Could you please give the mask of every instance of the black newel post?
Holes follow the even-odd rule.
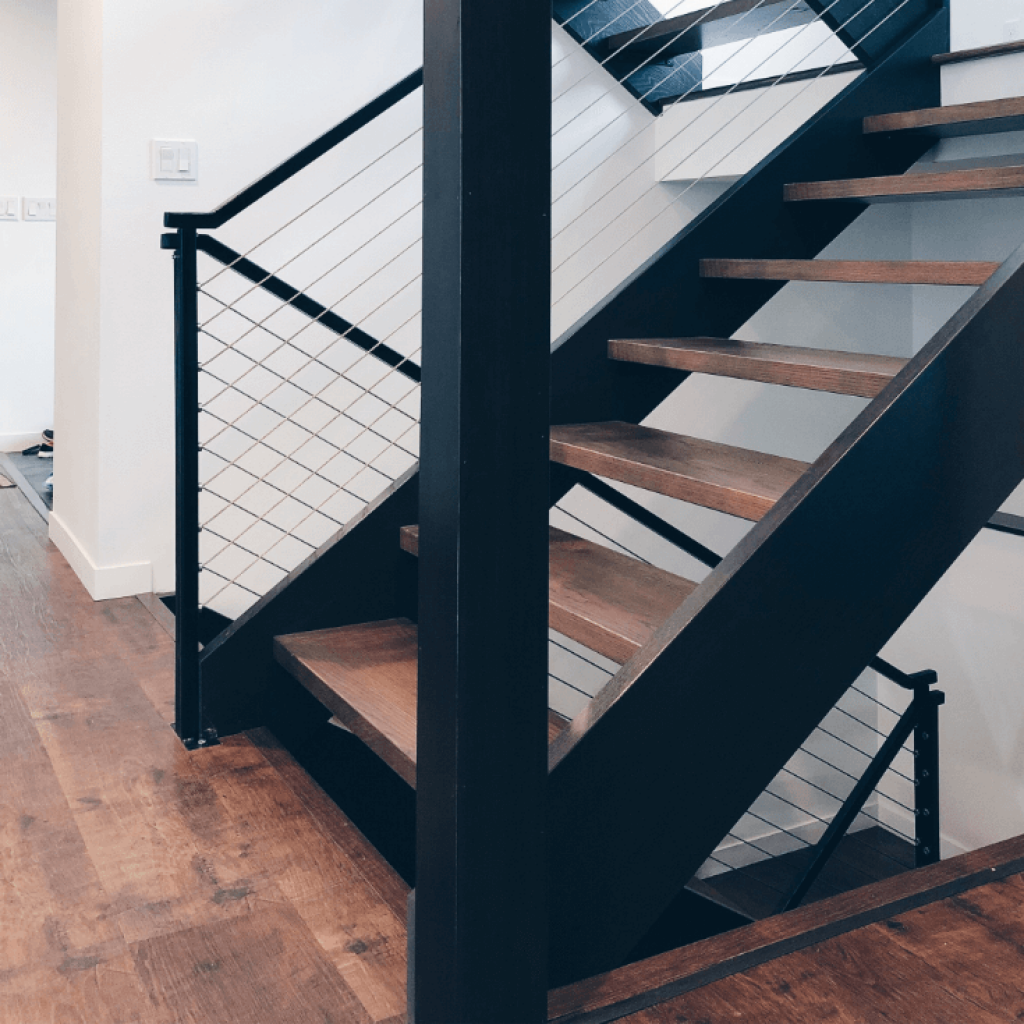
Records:
[[[196,232],[194,228],[181,228],[174,237],[175,307],[176,469],[176,595],[175,599],[176,651],[175,730],[187,747],[195,747],[203,738],[199,658],[199,544],[198,337]]]
[[[938,862],[940,858],[940,824],[939,708],[946,699],[941,691],[921,690],[915,695],[914,702],[919,710],[914,736],[915,831],[916,847],[916,866],[920,867]]]
[[[546,1020],[545,786],[546,780],[549,355],[550,351],[550,1],[538,0],[503,5],[490,0],[425,0],[424,262],[420,532],[417,880],[410,943],[410,1019],[418,1024],[530,1024]]]

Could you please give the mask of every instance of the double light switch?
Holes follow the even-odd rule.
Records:
[[[0,221],[15,221],[22,220],[30,222],[56,221],[56,198],[10,197],[0,197]]]
[[[198,176],[198,148],[195,141],[153,140],[151,146],[152,175],[155,180],[174,181],[196,181]]]

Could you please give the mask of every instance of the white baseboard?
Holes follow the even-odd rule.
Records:
[[[26,448],[39,443],[41,438],[41,431],[35,431],[31,433],[21,434],[0,434],[0,452],[9,453],[20,452]]]
[[[126,597],[152,592],[152,564],[148,562],[98,567],[56,512],[51,512],[49,520],[49,536],[78,576],[94,601]]]

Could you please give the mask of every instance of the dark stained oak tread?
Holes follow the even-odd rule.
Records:
[[[807,463],[621,422],[601,423],[557,426],[551,428],[551,457],[556,462],[750,520],[759,520],[808,468]]]
[[[701,261],[701,276],[706,278],[788,281],[889,284],[922,284],[981,287],[1000,266],[994,262],[888,261],[710,259]]]
[[[550,588],[549,623],[552,628],[614,661],[625,663],[696,588],[696,583],[552,527],[550,531]],[[400,531],[403,550],[418,554],[418,526],[409,526]]]
[[[348,728],[411,785],[415,785],[416,742],[417,634],[415,625],[404,618],[276,637],[274,644],[275,658]]]
[[[892,357],[710,338],[669,338],[657,339],[614,340],[609,343],[609,355],[613,359],[676,369],[870,398],[878,394],[905,365],[905,360]]]
[[[1024,869],[1024,837],[1019,837],[920,869],[907,872],[692,944],[550,992],[548,1020],[554,1022],[586,1021],[590,1024],[615,1020],[807,947],[1001,879],[1019,875]]]
[[[937,137],[950,137],[1024,130],[1024,97],[1015,97],[871,116],[864,120],[864,131],[868,134],[891,132],[909,132]]]
[[[1024,40],[1015,40],[1010,42],[934,55],[932,59],[935,64],[943,65],[961,63],[993,57],[1010,55],[1024,52]]]
[[[934,173],[916,173],[894,176],[790,184],[785,187],[785,201],[790,202],[832,200],[859,200],[863,202],[975,198],[984,198],[999,195],[1017,195],[1024,191],[1024,166],[992,167]]]
[[[416,739],[418,642],[416,625],[404,618],[275,637],[274,657],[349,729],[413,787],[416,780]],[[567,726],[568,722],[552,712],[549,716],[549,743]]]

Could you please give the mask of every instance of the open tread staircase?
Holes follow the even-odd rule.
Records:
[[[761,521],[702,586],[562,531],[550,530],[550,627],[624,667],[571,724],[553,714],[550,720],[549,822],[552,931],[564,977],[580,976],[622,958],[665,907],[668,887],[678,892],[732,824],[857,675],[963,547],[1007,489],[1016,469],[1006,444],[992,454],[991,483],[967,456],[969,403],[958,406],[934,486],[969,490],[956,536],[934,526],[914,580],[894,579],[885,616],[873,609],[826,684],[819,677],[827,630],[849,621],[854,596],[913,544],[921,517],[919,466],[887,466],[878,483],[894,521],[890,536],[871,535],[872,458],[895,451],[911,420],[906,391],[926,392],[964,374],[964,347],[955,345],[965,325],[955,320],[914,360],[705,337],[624,338],[607,342],[608,360],[876,399],[814,465],[624,421],[560,423],[551,428],[551,460],[555,464],[754,521]],[[416,782],[417,626],[406,618],[277,636],[276,659],[411,786]],[[1024,256],[1012,267],[992,262],[784,259],[704,259],[690,263],[692,277],[717,280],[715,295],[731,281],[813,281],[980,286],[1024,275]],[[1024,188],[1024,167],[933,175],[891,175],[788,184],[785,201],[910,198],[990,193]],[[870,117],[864,132],[954,134],[1010,130],[1024,114],[1024,99]],[[808,525],[831,517],[828,530],[843,532],[842,543],[815,535],[816,555],[799,581],[789,579],[786,561],[803,552]],[[994,288],[970,307],[986,340],[996,336],[992,324],[1010,308]],[[702,816],[699,794],[679,791],[672,781],[706,772],[717,779],[719,802]],[[757,779],[732,776],[721,736],[757,753]],[[773,687],[785,684],[795,704],[793,717],[765,736],[762,724],[774,706]],[[606,42],[640,49],[681,30],[669,21],[634,43],[635,31]],[[405,525],[396,541],[406,553],[418,554],[419,528]],[[753,1],[724,4],[719,27],[755,8]],[[610,762],[641,731],[645,736],[627,764]],[[750,615],[766,585],[772,597],[760,615]],[[651,894],[645,869],[659,873],[662,891]],[[846,576],[858,578],[858,590],[836,587]],[[643,831],[650,815],[660,813],[655,833]],[[741,619],[751,630],[729,644]],[[591,950],[585,937],[600,933],[606,937]],[[762,659],[773,667],[762,681]],[[685,830],[675,819],[700,824]],[[837,496],[853,495],[847,508]]]
[[[609,344],[609,356],[616,360],[821,391],[872,398],[894,378],[907,361],[892,357],[711,338],[613,340]]]

